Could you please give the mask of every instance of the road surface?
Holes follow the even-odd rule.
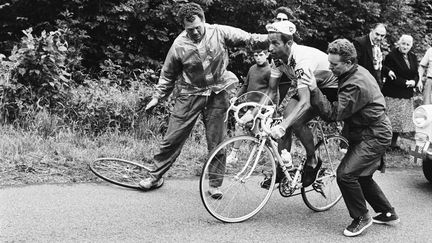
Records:
[[[269,202],[260,213],[246,222],[235,224],[221,223],[208,214],[201,202],[197,177],[189,180],[167,179],[164,186],[157,191],[143,192],[118,187],[107,183],[60,185],[37,185],[17,187],[0,187],[0,242],[349,242],[354,241],[342,235],[343,230],[351,221],[342,200],[329,211],[322,213],[314,213],[303,204],[301,196],[282,198],[276,190]],[[385,174],[376,173],[375,178],[396,208],[401,218],[401,223],[395,227],[376,225],[372,225],[363,235],[356,237],[355,242],[432,242],[432,187],[424,178],[420,168],[412,169],[387,170]]]

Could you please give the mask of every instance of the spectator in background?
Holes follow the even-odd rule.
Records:
[[[269,84],[271,69],[269,63],[267,59],[269,56],[269,49],[268,51],[269,43],[267,42],[260,42],[262,43],[257,43],[252,46],[252,52],[255,62],[255,64],[251,66],[249,70],[245,80],[238,91],[236,96],[237,98],[248,92],[253,92],[246,95],[248,100],[248,101],[261,102],[263,96],[262,94],[265,94],[273,98],[272,102],[275,104],[278,104],[278,90],[276,86],[274,89],[269,89]],[[231,163],[235,163],[238,161],[237,154],[240,144],[240,143],[235,142],[233,148],[231,152],[227,157],[226,161],[229,165]],[[241,127],[236,124],[235,131],[236,136],[244,134]],[[248,111],[243,119],[247,119],[247,116],[252,115],[252,111]],[[261,94],[257,92],[261,92]]]
[[[368,35],[367,35],[354,39],[353,43],[356,49],[357,55],[358,64],[364,67],[370,72],[377,82],[380,88],[382,88],[383,84],[381,73],[382,72],[386,73],[390,78],[394,79],[394,72],[383,69],[382,65],[383,57],[381,49],[381,45],[386,35],[386,28],[383,22],[375,25]]]
[[[418,63],[416,55],[410,51],[413,45],[413,37],[409,35],[402,35],[397,42],[397,47],[392,50],[386,57],[383,64],[388,70],[392,70],[396,77],[393,79],[389,77],[385,77],[386,81],[383,86],[382,90],[387,106],[387,112],[392,125],[393,134],[390,148],[399,148],[397,141],[399,133],[411,132],[415,130],[414,124],[412,122],[412,116],[414,108],[414,104],[413,100],[414,90],[419,80],[418,67]]]
[[[419,76],[420,81],[419,81],[417,86],[421,92],[422,88],[423,90],[423,84],[421,81],[425,73],[426,75],[426,79],[423,92],[423,104],[431,104],[431,99],[432,79],[432,47],[428,49],[420,62],[420,65],[418,70]]]
[[[268,89],[271,69],[268,62],[267,58],[269,57],[268,42],[264,42],[260,43],[252,44],[252,53],[254,58],[255,64],[250,67],[248,73],[244,82],[241,86],[237,93],[236,98],[248,92],[253,91],[258,91],[264,93],[266,93]],[[261,97],[251,97],[252,100],[258,102],[260,101]],[[275,94],[276,99],[272,101],[277,105],[277,94]]]
[[[275,11],[275,22],[284,21],[289,21],[294,22],[295,18],[293,14],[293,12],[290,8],[284,7],[283,6],[278,8]]]

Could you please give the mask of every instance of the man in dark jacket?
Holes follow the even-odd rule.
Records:
[[[381,50],[381,45],[386,35],[386,29],[384,24],[380,23],[376,24],[369,34],[356,38],[353,42],[356,49],[357,55],[358,64],[364,67],[370,72],[377,82],[380,88],[383,86],[382,73],[388,74],[392,79],[395,77],[394,73],[388,70],[382,66],[383,56]]]
[[[372,178],[375,171],[379,168],[382,156],[389,145],[392,137],[390,121],[386,114],[386,107],[384,98],[377,84],[371,74],[364,68],[356,64],[356,53],[354,45],[346,39],[339,39],[329,44],[328,50],[329,56],[330,70],[339,78],[338,103],[330,103],[317,87],[314,77],[304,81],[311,91],[311,104],[320,111],[320,116],[333,121],[344,121],[343,135],[349,140],[349,147],[337,170],[337,181],[350,215],[353,219],[352,223],[344,230],[344,236],[355,236],[360,234],[374,222],[380,224],[396,224],[399,219],[390,203],[380,188]],[[368,212],[366,201],[371,205],[375,212],[380,213],[372,219]]]

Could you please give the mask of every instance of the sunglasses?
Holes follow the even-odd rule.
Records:
[[[276,20],[281,21],[287,21],[289,19],[285,18],[276,18]]]

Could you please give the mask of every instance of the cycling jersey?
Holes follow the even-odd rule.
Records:
[[[318,88],[322,89],[325,88],[337,88],[338,86],[337,79],[329,69],[328,55],[325,53],[315,48],[310,47],[293,43],[291,47],[291,53],[287,64],[282,62],[278,65],[276,64],[278,70],[272,69],[272,77],[280,78],[284,72],[289,77],[295,77],[291,82],[291,86],[297,88],[308,87],[300,81],[302,78],[311,77],[312,73],[315,76]]]

